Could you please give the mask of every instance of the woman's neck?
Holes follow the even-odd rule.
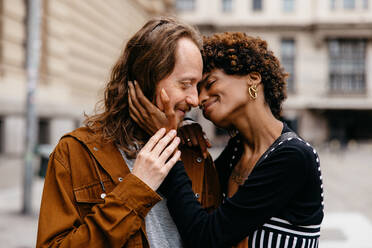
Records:
[[[268,148],[281,134],[283,127],[283,123],[275,118],[272,114],[270,109],[266,104],[264,108],[250,105],[250,107],[245,108],[243,113],[236,118],[235,117],[234,123],[235,129],[236,127],[242,136],[243,136],[245,145],[245,152],[252,154],[261,154],[268,149]]]

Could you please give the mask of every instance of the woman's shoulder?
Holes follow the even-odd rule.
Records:
[[[278,162],[292,166],[305,168],[314,168],[319,166],[319,157],[317,152],[315,148],[308,142],[301,138],[296,135],[296,136],[286,138],[285,140],[280,141],[272,152],[273,153],[268,155],[268,160]]]

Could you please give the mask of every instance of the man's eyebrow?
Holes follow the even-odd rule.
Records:
[[[196,78],[192,76],[188,77],[190,76],[186,76],[181,78],[177,81],[183,82],[181,81],[197,81],[197,78]]]

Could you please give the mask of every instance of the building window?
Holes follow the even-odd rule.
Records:
[[[176,0],[176,10],[181,11],[193,11],[195,8],[195,0]]]
[[[363,6],[363,9],[368,9],[368,1],[370,0],[363,0],[363,4],[362,2]]]
[[[331,39],[328,44],[329,48],[329,81],[330,83],[329,88],[331,93],[364,93],[366,89],[365,65],[366,63],[366,41],[362,39]]]
[[[4,153],[4,149],[5,137],[5,133],[4,118],[0,116],[0,154]]]
[[[283,11],[286,12],[293,12],[294,10],[294,8],[295,0],[283,0]]]
[[[355,7],[355,0],[343,0],[344,9],[354,9]]]
[[[287,72],[289,73],[289,77],[287,79],[287,88],[288,92],[294,92],[295,88],[294,86],[295,70],[295,52],[296,54],[295,47],[295,43],[294,39],[282,39],[281,44],[281,59],[282,64],[286,71]]]
[[[232,0],[222,0],[222,11],[225,12],[232,12],[233,4]]]
[[[47,118],[40,118],[38,122],[38,144],[50,144],[50,120]]]
[[[330,8],[331,10],[335,10],[336,8],[336,0],[330,0]]]
[[[262,0],[253,0],[253,6],[252,6],[254,11],[261,11],[262,9]]]
[[[354,10],[358,9],[359,10],[363,10],[368,9],[369,1],[371,0],[329,0],[330,2],[330,9],[333,10],[341,9],[344,10]]]

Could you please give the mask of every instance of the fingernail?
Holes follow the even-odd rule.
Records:
[[[178,137],[176,137],[175,140],[178,144],[180,142],[180,138]]]
[[[171,135],[175,135],[176,134],[176,130],[172,129],[170,132]]]
[[[135,86],[137,83],[137,81],[135,79],[134,82]]]

